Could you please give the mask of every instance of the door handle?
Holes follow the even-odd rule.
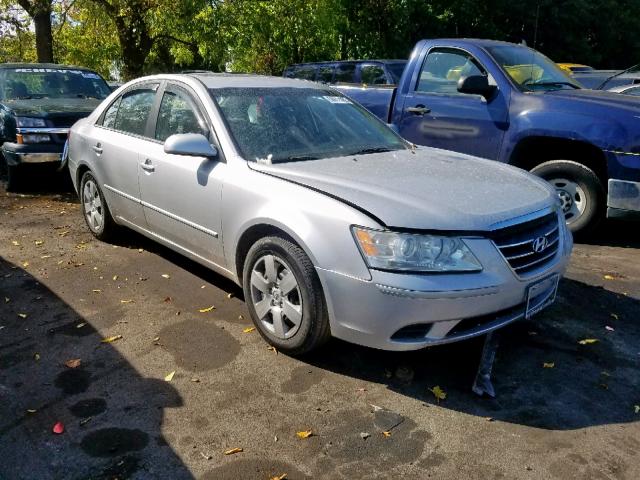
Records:
[[[428,108],[423,105],[417,105],[414,107],[409,107],[405,110],[409,113],[412,113],[416,115],[423,115],[432,111]]]
[[[103,149],[101,147],[101,143],[98,142],[95,146],[92,147],[92,148],[97,155],[101,155],[103,153]]]
[[[155,170],[155,168],[152,163],[150,159],[145,159],[145,161],[140,164],[142,169],[146,171],[147,172],[154,172]]]

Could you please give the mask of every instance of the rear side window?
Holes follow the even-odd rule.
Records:
[[[312,66],[298,66],[294,71],[293,76],[294,78],[310,80],[315,80],[316,71],[316,67]]]
[[[143,90],[135,90],[124,95],[121,100],[116,117],[114,129],[127,133],[144,136],[149,115],[155,99],[155,91],[150,89]]]
[[[376,65],[363,65],[361,68],[361,83],[366,84],[386,84],[387,82],[385,72],[382,66]]]
[[[335,67],[332,65],[319,66],[317,75],[316,80],[320,82],[330,83],[333,82],[333,79]]]
[[[206,135],[205,131],[201,126],[195,108],[186,94],[170,91],[166,91],[163,96],[160,106],[155,135],[156,140],[164,141],[170,136],[174,134],[191,133],[198,133]]]
[[[336,66],[335,77],[334,82],[339,83],[355,83],[355,72],[356,68],[355,64],[339,64]]]

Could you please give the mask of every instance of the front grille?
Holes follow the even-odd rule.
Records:
[[[551,213],[540,218],[505,228],[492,233],[491,238],[511,267],[520,276],[526,276],[552,262],[556,256],[559,248],[559,225],[557,213]],[[536,251],[534,247],[547,242],[545,247]]]

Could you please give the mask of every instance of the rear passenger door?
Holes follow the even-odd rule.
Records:
[[[220,201],[222,192],[222,184],[227,166],[205,114],[205,110],[196,94],[186,85],[168,82],[161,93],[157,117],[153,129],[153,140],[141,156],[141,169],[139,179],[142,202],[149,230],[160,239],[179,247],[186,252],[218,265],[224,265],[222,246]],[[164,142],[171,134],[198,133],[205,135],[217,148],[220,156],[216,159],[168,154],[164,152]]]
[[[149,138],[149,124],[155,104],[159,83],[136,84],[117,97],[98,120],[95,126],[93,138],[89,139],[90,155],[95,156],[92,162],[98,179],[104,186],[103,191],[113,215],[126,223],[145,228],[146,223],[140,199],[140,191],[138,181],[138,159],[139,153],[147,150],[151,142]]]

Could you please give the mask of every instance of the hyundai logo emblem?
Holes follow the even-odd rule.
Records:
[[[549,243],[547,238],[543,236],[536,238],[533,242],[532,247],[533,251],[537,253],[541,253],[542,252],[548,247]]]

